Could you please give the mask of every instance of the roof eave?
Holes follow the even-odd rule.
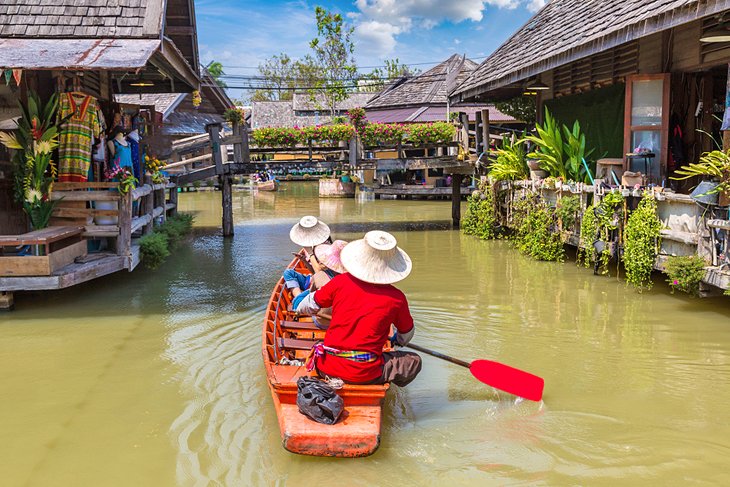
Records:
[[[450,100],[467,100],[479,95],[484,95],[513,83],[522,81],[550,70],[595,54],[611,49],[620,45],[706,17],[718,14],[727,10],[730,5],[730,0],[709,5],[698,4],[696,8],[683,10],[677,9],[632,25],[623,29],[595,39],[589,42],[555,55],[547,57],[533,64],[517,69],[502,77],[472,87],[461,89],[461,87],[469,85],[472,78],[478,74],[478,69],[458,87],[450,96]],[[493,55],[482,63],[483,65],[492,59]]]

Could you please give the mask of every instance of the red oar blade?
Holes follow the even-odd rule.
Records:
[[[529,373],[497,362],[485,360],[476,360],[470,364],[470,370],[474,377],[486,384],[514,395],[534,401],[541,401],[544,387],[544,379]]]

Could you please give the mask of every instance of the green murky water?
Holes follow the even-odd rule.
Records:
[[[235,193],[236,238],[225,242],[216,232],[220,221],[220,193],[181,194],[181,208],[197,213],[198,234],[159,270],[120,274],[67,291],[17,296],[17,312],[0,315],[0,484],[9,486],[324,485],[727,485],[730,481],[730,310],[727,299],[699,300],[669,294],[663,283],[640,295],[613,279],[597,277],[573,265],[535,263],[520,256],[503,242],[481,242],[449,230],[449,202],[317,200],[312,183],[291,183],[275,194]],[[375,227],[392,231],[414,260],[414,272],[401,286],[408,296],[417,325],[417,342],[466,359],[491,358],[537,373],[547,380],[544,404],[521,402],[476,383],[464,369],[426,357],[422,374],[410,387],[392,392],[386,401],[381,449],[372,457],[350,461],[293,456],[280,448],[278,428],[260,358],[260,326],[269,292],[294,249],[287,232],[297,217],[310,212],[330,223],[337,238],[352,239]]]

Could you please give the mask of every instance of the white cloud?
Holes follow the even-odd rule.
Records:
[[[403,28],[399,26],[374,20],[359,22],[355,29],[355,36],[358,46],[363,53],[377,56],[383,58],[393,53],[397,43],[395,37],[403,31]]]
[[[547,0],[530,0],[527,6],[528,10],[532,12],[536,12],[542,8],[543,7],[544,7],[547,2]]]
[[[544,6],[546,0],[452,0],[447,2],[443,0],[355,0],[355,5],[358,11],[347,15],[356,23],[356,38],[358,49],[378,54],[380,58],[385,57],[395,49],[398,35],[409,32],[414,26],[425,29],[430,29],[444,21],[459,23],[465,21],[482,22],[486,6],[505,9],[514,9],[521,5],[525,5],[533,12]]]

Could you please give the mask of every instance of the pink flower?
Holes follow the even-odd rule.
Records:
[[[674,284],[675,286],[679,284],[678,282],[679,281],[675,279],[673,282],[673,286]]]

